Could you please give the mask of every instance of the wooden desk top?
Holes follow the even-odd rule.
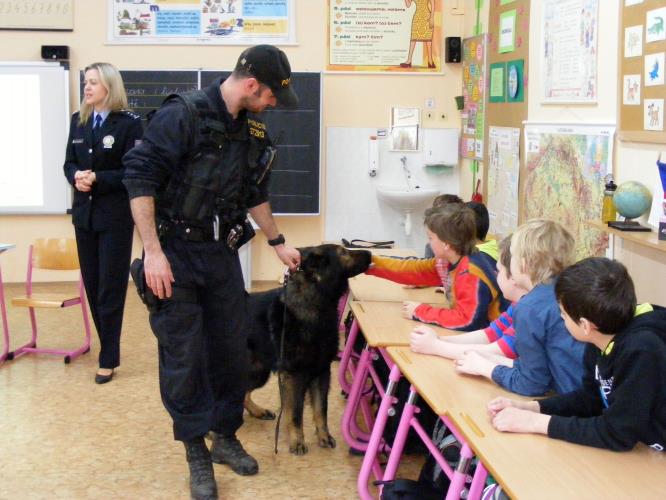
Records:
[[[362,274],[354,277],[349,280],[349,288],[354,299],[361,301],[390,302],[414,301],[422,303],[436,304],[445,307],[448,303],[444,294],[435,291],[435,287],[417,288],[405,288],[405,286],[379,277]]]
[[[592,220],[588,220],[583,222],[590,227],[624,239],[625,240],[644,246],[661,251],[666,253],[666,241],[658,239],[658,235],[657,231],[653,230],[650,232],[640,232],[622,231],[609,227],[600,221]]]
[[[614,499],[637,498],[662,498],[666,487],[666,453],[655,452],[642,444],[627,454],[577,445],[539,435],[501,433],[493,428],[486,413],[486,403],[499,395],[518,399],[530,399],[509,393],[483,378],[463,376],[456,373],[452,361],[441,358],[413,353],[408,347],[391,346],[386,349],[404,375],[415,387],[436,413],[450,418],[489,470],[512,498],[569,499],[610,498]]]
[[[401,317],[401,303],[395,302],[359,302],[355,301],[350,304],[355,317],[358,321],[364,336],[369,345],[373,347],[383,347],[395,345],[409,346],[409,336],[412,330],[421,323]],[[433,326],[439,335],[445,335],[445,330]]]

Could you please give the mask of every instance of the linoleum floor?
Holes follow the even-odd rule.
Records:
[[[158,386],[156,342],[148,324],[147,313],[130,284],[121,343],[121,365],[110,384],[96,385],[93,381],[100,344],[94,332],[91,352],[66,365],[60,356],[28,355],[0,364],[0,499],[189,499],[188,472],[182,444],[173,440],[170,420],[161,403]],[[340,430],[344,402],[335,376],[338,364],[334,363],[332,370],[333,383],[329,398],[329,425],[338,445],[335,449],[321,449],[316,444],[310,408],[306,405],[305,434],[310,453],[304,456],[289,455],[285,432],[280,434],[279,454],[273,454],[275,421],[261,421],[248,416],[238,434],[245,447],[260,463],[260,473],[252,477],[240,477],[225,466],[214,466],[221,499],[357,499],[356,479],[363,457],[350,455]],[[53,347],[76,346],[83,337],[80,309],[73,307],[65,310],[45,310],[36,312],[42,332],[38,345]],[[22,284],[5,286],[12,349],[26,342],[31,334],[27,310],[10,306],[11,297],[23,293]],[[265,387],[254,393],[255,402],[276,411],[280,407],[277,383],[274,375]],[[415,477],[421,461],[408,456],[399,470],[400,477]],[[65,284],[39,284],[37,291],[59,291],[71,285]]]

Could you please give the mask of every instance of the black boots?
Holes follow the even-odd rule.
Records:
[[[256,460],[245,451],[236,436],[224,437],[212,432],[213,443],[210,451],[210,455],[213,462],[220,464],[228,464],[234,472],[240,475],[253,475],[258,473],[258,464]]]
[[[190,495],[193,500],[218,500],[217,488],[214,476],[211,455],[206,445],[203,436],[190,441],[184,442],[187,460],[190,472]]]

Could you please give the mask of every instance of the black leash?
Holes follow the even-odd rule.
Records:
[[[282,377],[282,370],[281,370],[284,354],[284,339],[286,327],[287,313],[287,304],[286,299],[287,287],[290,276],[289,268],[287,268],[284,273],[284,280],[283,284],[285,291],[283,313],[283,322],[281,332],[277,375],[278,377],[278,383],[280,398],[280,408],[276,423],[275,434],[274,453],[278,455],[278,444],[280,423],[283,411],[284,401],[284,387]]]

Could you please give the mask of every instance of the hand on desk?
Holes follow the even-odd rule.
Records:
[[[460,358],[455,360],[456,370],[457,372],[471,375],[480,375],[491,379],[493,370],[497,364],[496,360],[492,360],[476,351],[468,351]]]
[[[411,350],[417,353],[428,354],[438,354],[438,343],[441,341],[435,331],[431,328],[424,325],[419,325],[410,334],[410,346]]]
[[[521,401],[511,400],[507,398],[499,397],[489,402],[487,409],[493,425],[496,429],[502,432],[527,433],[547,434],[550,416],[539,413],[539,405],[537,401]]]
[[[407,319],[413,319],[414,315],[414,312],[417,307],[421,305],[421,303],[413,301],[404,301],[402,305],[402,316]]]

